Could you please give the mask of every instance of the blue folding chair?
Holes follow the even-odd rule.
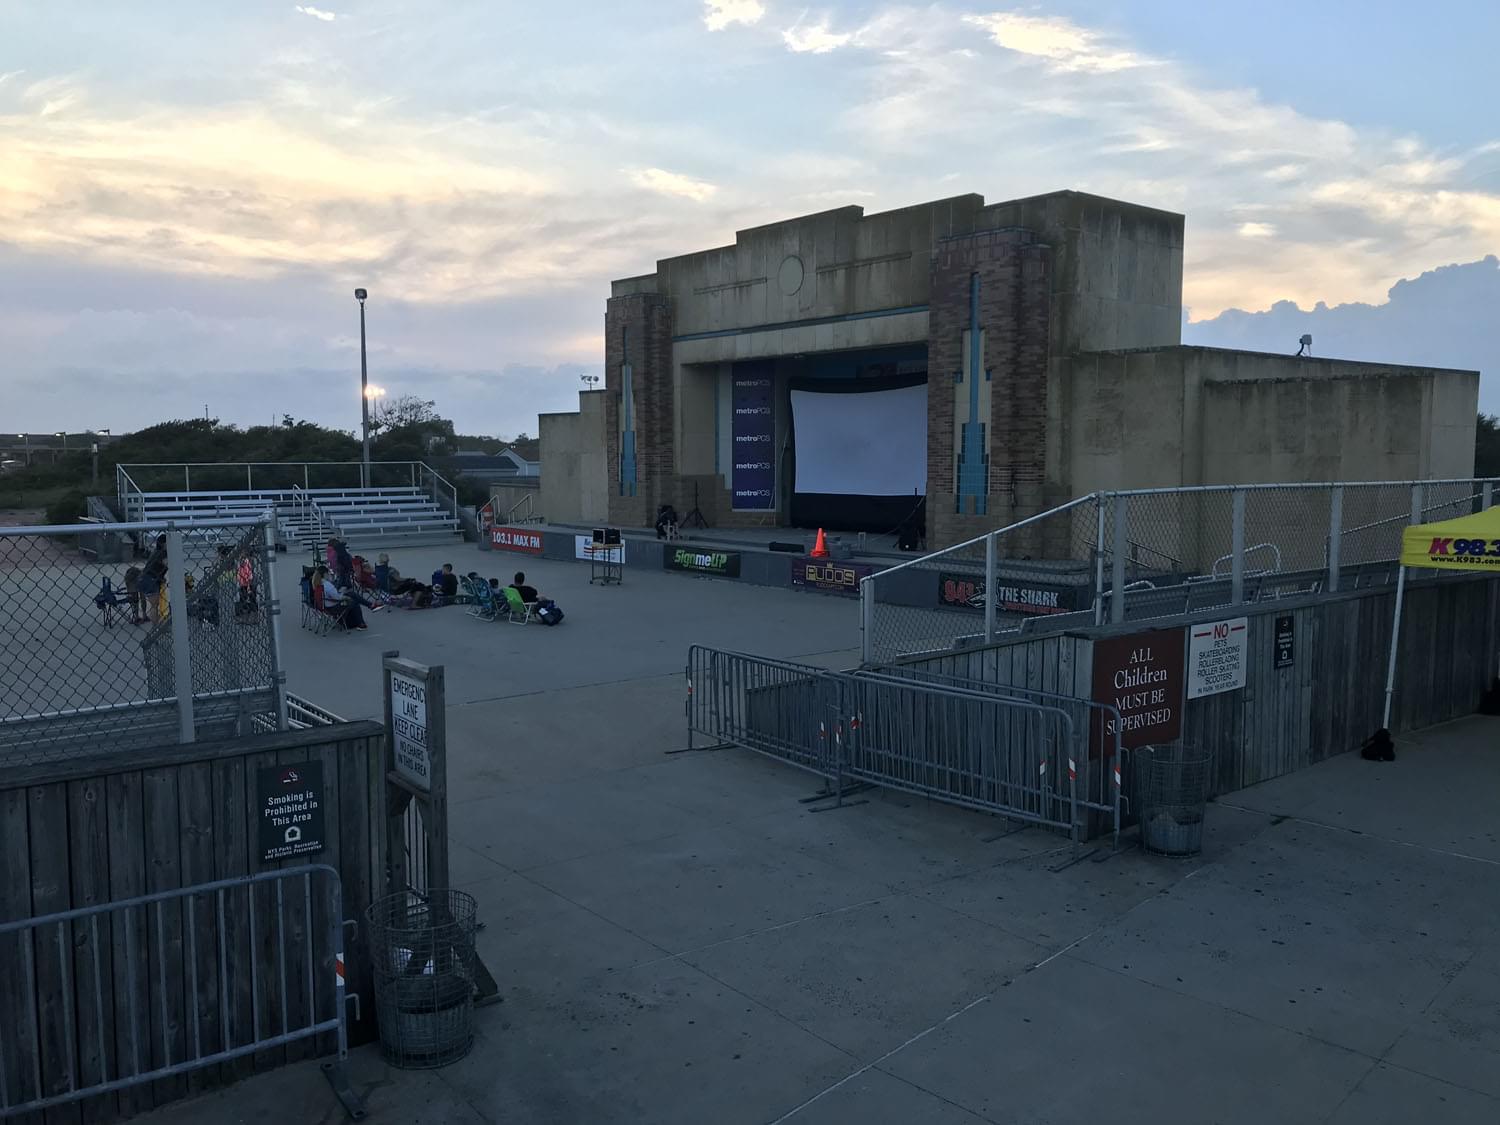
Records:
[[[103,577],[101,581],[100,591],[94,596],[93,602],[101,611],[102,622],[105,627],[109,627],[115,624],[115,610],[117,606],[129,604],[129,596],[115,588],[108,577]]]

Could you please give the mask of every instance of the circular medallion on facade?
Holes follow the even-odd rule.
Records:
[[[790,296],[796,294],[800,290],[804,277],[804,265],[796,255],[785,257],[779,268],[778,279],[780,288],[784,295]]]

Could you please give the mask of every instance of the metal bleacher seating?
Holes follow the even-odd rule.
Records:
[[[134,519],[191,524],[274,513],[281,539],[310,548],[333,534],[354,547],[438,544],[455,541],[461,534],[459,522],[450,511],[438,505],[424,489],[407,487],[241,490],[214,492],[143,492],[132,495]]]

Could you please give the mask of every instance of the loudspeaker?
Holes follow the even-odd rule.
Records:
[[[609,546],[618,546],[621,542],[621,532],[615,528],[593,528],[592,533],[592,543],[596,545]]]
[[[782,552],[802,555],[807,553],[807,548],[805,544],[799,543],[786,543],[773,541],[769,545],[769,549],[774,552]]]

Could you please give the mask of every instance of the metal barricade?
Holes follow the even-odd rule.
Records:
[[[227,879],[0,924],[0,1009],[7,1023],[0,1039],[0,1118],[66,1104],[188,1074],[280,1046],[325,1037],[322,1050],[336,1052],[336,1060],[324,1068],[351,1117],[364,1114],[342,1071],[348,1053],[346,1003],[358,998],[346,993],[341,886],[337,870],[317,863]]]
[[[820,775],[836,783],[842,759],[834,745],[842,736],[839,682],[836,674],[816,667],[692,645],[688,655],[686,705],[689,749],[694,748],[694,733],[706,735],[719,744],[741,746]]]
[[[1077,737],[1074,744],[1074,769],[1078,776],[1076,800],[1079,809],[1104,815],[1109,821],[1114,846],[1118,848],[1122,822],[1122,808],[1129,805],[1124,793],[1124,781],[1131,776],[1121,735],[1120,712],[1113,704],[1037,689],[930,671],[914,666],[898,665],[853,671],[854,678],[920,682],[1022,702],[1047,705],[1066,714]]]
[[[1113,760],[1088,761],[1090,722],[1114,708],[1071,697],[999,691],[995,685],[948,682],[915,674],[894,675],[876,671],[842,672],[694,646],[689,653],[686,713],[690,746],[698,733],[721,745],[741,746],[819,774],[841,795],[846,780],[895,789],[1068,832],[1076,841],[1087,826],[1085,815],[1091,809],[1106,816],[1118,847],[1121,801],[1118,734],[1113,737]]]

